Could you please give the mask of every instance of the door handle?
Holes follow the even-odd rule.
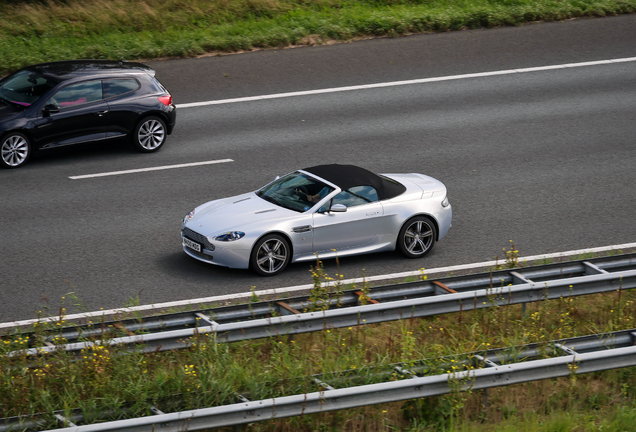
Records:
[[[99,111],[97,112],[98,116],[102,116],[107,113],[108,113],[108,110],[103,110],[105,111]]]

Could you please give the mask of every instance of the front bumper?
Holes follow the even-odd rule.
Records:
[[[245,269],[249,268],[249,264],[251,248],[246,248],[246,245],[236,244],[238,242],[216,242],[212,243],[203,236],[192,231],[186,234],[182,231],[181,235],[182,239],[182,246],[185,253],[193,258],[206,263],[225,267],[234,268]],[[196,251],[185,244],[183,240],[184,236],[193,241],[201,245],[201,252]]]

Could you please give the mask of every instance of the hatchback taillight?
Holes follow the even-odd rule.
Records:
[[[162,96],[157,99],[165,105],[168,106],[172,103],[172,96],[170,95],[165,95],[167,96]]]

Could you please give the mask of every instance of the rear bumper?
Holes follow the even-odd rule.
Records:
[[[170,111],[166,113],[167,120],[166,125],[167,129],[167,133],[169,136],[172,132],[175,126],[176,122],[176,108],[174,105],[170,105],[174,108]]]
[[[452,223],[452,207],[449,203],[448,207],[443,208],[441,212],[438,213],[436,218],[439,226],[438,240],[440,240],[447,234],[451,227]]]

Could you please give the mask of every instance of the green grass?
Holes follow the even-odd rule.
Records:
[[[83,58],[148,59],[197,55],[340,41],[377,36],[396,36],[413,33],[433,32],[520,24],[533,21],[553,21],[586,16],[602,16],[636,12],[636,0],[311,0],[107,0],[25,1],[0,2],[0,73],[4,74],[29,64],[46,61]]]

